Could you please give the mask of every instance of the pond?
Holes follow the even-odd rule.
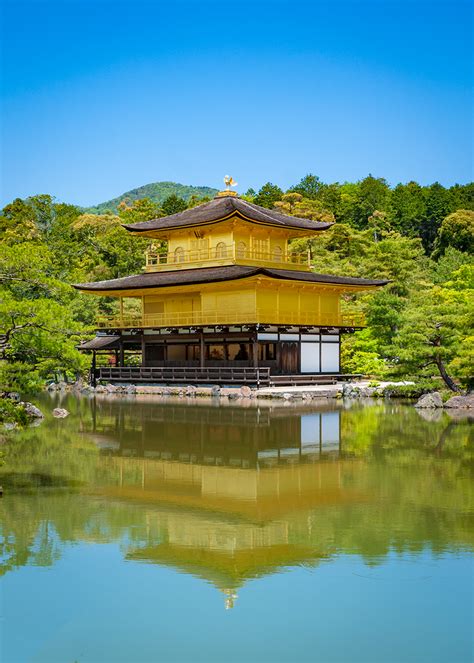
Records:
[[[417,412],[412,406],[393,403],[284,405],[273,402],[240,404],[133,397],[34,397],[47,416],[40,425],[18,433],[4,445],[0,480],[5,492],[0,504],[1,538],[2,662],[235,662],[466,662],[471,660],[473,516],[472,465],[472,430],[467,419],[452,419],[444,412]],[[58,404],[71,412],[66,419],[54,419],[50,413]]]

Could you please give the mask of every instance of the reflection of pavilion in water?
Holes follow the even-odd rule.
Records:
[[[102,461],[114,470],[116,483],[100,490],[106,497],[140,503],[149,510],[147,516],[151,531],[159,533],[128,554],[129,559],[169,565],[210,581],[226,594],[226,607],[232,607],[238,587],[248,579],[274,572],[283,567],[303,563],[313,563],[331,554],[332,534],[326,540],[318,530],[318,509],[363,502],[368,500],[366,488],[357,479],[358,462],[340,458],[340,411],[275,410],[188,407],[184,405],[143,407],[138,430],[136,405],[132,427],[127,424],[127,407],[118,408],[109,419],[102,411],[93,434],[97,442],[107,440],[112,448]]]
[[[341,450],[340,425],[340,411],[307,411],[309,409],[220,407],[191,407],[183,404],[143,406],[122,403],[119,408],[111,408],[108,417],[105,412],[95,413],[93,425],[93,436],[98,445],[105,448],[109,447],[123,456],[136,456],[185,462],[250,467],[259,467],[288,462],[299,462],[339,454]],[[102,408],[107,407],[110,403],[102,403]]]

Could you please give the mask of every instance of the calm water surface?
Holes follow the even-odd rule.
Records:
[[[340,406],[225,405],[168,400],[66,397],[59,401],[47,396],[34,399],[48,415],[41,425],[20,433],[3,447],[5,464],[0,469],[5,495],[0,502],[2,662],[192,662],[439,662],[456,663],[471,661],[473,514],[471,429],[467,420],[453,420],[445,413],[419,413],[410,406],[391,404]],[[58,403],[72,412],[68,419],[56,420],[48,414]]]

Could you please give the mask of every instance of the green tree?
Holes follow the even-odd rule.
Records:
[[[144,261],[144,253],[148,245],[149,241],[142,238],[133,237],[123,229],[120,217],[113,215],[105,215],[85,214],[78,217],[72,226],[75,241],[82,249],[81,271],[88,274],[88,280],[115,278],[128,275],[138,271],[142,268]]]
[[[294,192],[290,192],[283,195],[281,201],[275,202],[275,208],[286,214],[301,218],[305,218],[317,221],[333,223],[335,219],[331,211],[325,209],[320,201],[312,199],[303,198],[301,194]]]
[[[474,265],[474,256],[458,250],[452,247],[448,246],[439,260],[430,262],[431,273],[434,284],[440,285],[450,280],[452,274],[464,265]]]
[[[118,215],[124,224],[131,224],[148,221],[162,216],[163,214],[161,207],[150,199],[148,198],[143,198],[133,201],[125,200],[120,202],[118,206]]]
[[[423,192],[423,188],[417,182],[411,181],[406,184],[399,184],[391,191],[389,206],[389,219],[392,227],[403,235],[407,235],[411,237],[415,237],[419,236],[421,227],[426,215],[426,199]]]
[[[33,246],[25,244],[18,246],[3,246],[0,258],[0,280],[1,286],[0,309],[0,368],[2,387],[13,388],[24,383],[21,376],[30,373],[42,378],[53,377],[54,372],[75,374],[84,369],[88,361],[76,349],[77,342],[90,331],[74,319],[70,304],[75,295],[68,286],[54,277],[54,260],[46,246]]]
[[[162,206],[163,215],[167,216],[181,212],[187,209],[187,204],[185,200],[181,198],[174,194],[172,194],[163,201]]]
[[[452,203],[452,209],[461,209],[474,210],[474,183],[471,182],[464,185],[456,184],[450,188],[450,191]]]
[[[435,244],[435,249],[432,257],[438,257],[444,253],[448,247],[452,247],[460,251],[470,254],[474,254],[474,211],[461,209],[450,214],[444,218],[441,224]]]
[[[283,195],[283,191],[278,186],[268,182],[262,186],[255,197],[253,202],[258,205],[264,207],[271,209],[277,201],[281,200]]]
[[[195,195],[193,194],[189,199],[187,203],[187,208],[192,208],[197,206],[211,201],[212,200],[210,196],[201,196]]]
[[[439,229],[443,220],[449,213],[453,211],[453,202],[452,197],[449,191],[439,183],[437,182],[424,189],[426,207],[425,216],[420,226],[419,235],[421,237],[425,250],[428,255],[432,253]]]
[[[301,194],[304,198],[314,199],[318,198],[323,184],[318,177],[310,173],[303,177],[298,184],[290,188],[289,192],[295,192]]]
[[[472,330],[474,326],[474,266],[464,265],[452,275],[452,279],[443,286],[437,286],[413,292],[408,305],[402,314],[398,331],[393,342],[394,360],[402,369],[415,374],[428,370],[434,366],[449,389],[453,391],[460,391],[454,378],[459,378],[471,388],[473,377],[465,374],[464,347],[467,340],[472,337]]]
[[[355,204],[352,213],[352,222],[355,227],[361,229],[367,227],[369,218],[376,210],[383,211],[387,211],[389,196],[389,188],[385,179],[381,178],[374,178],[370,173],[367,177],[358,183],[358,187]]]

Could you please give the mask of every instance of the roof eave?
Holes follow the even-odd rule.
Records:
[[[236,213],[228,217],[223,217],[218,219],[200,222],[198,223],[194,222],[175,226],[159,227],[137,228],[137,224],[133,225],[122,224],[122,227],[128,231],[136,234],[159,233],[163,233],[174,230],[180,230],[213,225],[229,220],[229,218],[236,216],[243,221],[257,225],[281,229],[286,229],[292,231],[297,231],[301,233],[311,234],[316,233],[330,229],[335,224],[327,222],[315,222],[315,227],[306,227],[294,225],[273,223],[249,219],[240,214]]]

